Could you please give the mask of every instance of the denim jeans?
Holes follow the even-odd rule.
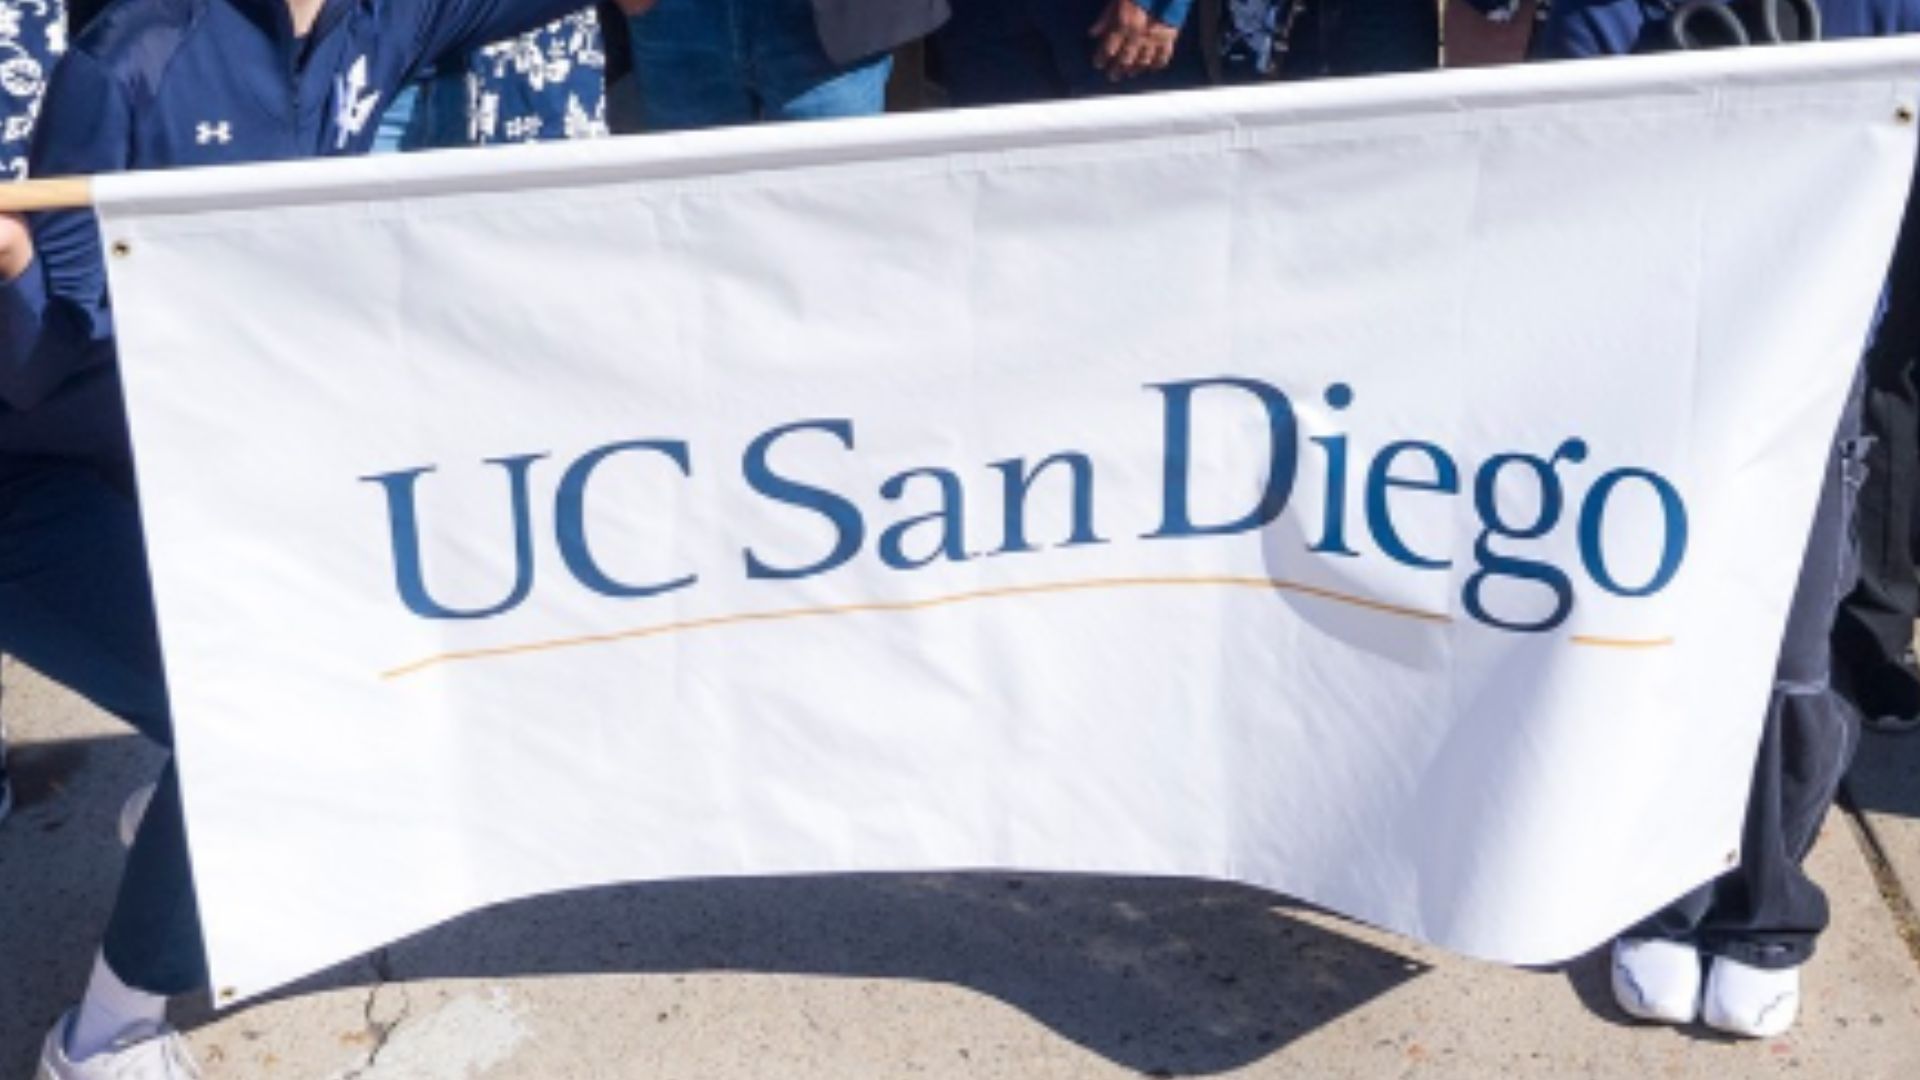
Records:
[[[952,20],[930,39],[935,74],[956,106],[992,105],[1117,93],[1185,89],[1205,84],[1206,74],[1199,43],[1197,13],[1182,30],[1172,63],[1165,70],[1114,83],[1093,64],[1095,40],[1088,33],[1111,0],[952,0]]]
[[[450,62],[416,83],[417,101],[411,109],[410,123],[402,145],[408,151],[474,146],[471,132],[469,92],[465,66]]]
[[[370,152],[376,154],[396,153],[408,149],[408,133],[414,122],[415,113],[423,93],[422,83],[414,82],[397,91],[378,122],[375,139]]]
[[[467,95],[463,70],[455,68],[443,73],[430,73],[398,90],[379,123],[371,153],[381,154],[468,146]]]
[[[811,0],[661,0],[652,10],[630,21],[634,74],[640,92],[642,125],[648,131],[684,130],[765,121],[822,119],[876,114],[883,111],[892,58],[883,55],[842,67],[828,58],[818,37]]]
[[[170,721],[137,506],[133,498],[87,465],[48,463],[9,469],[0,486],[0,648],[129,723],[162,746],[171,745]],[[109,965],[130,985],[156,993],[181,994],[204,986],[207,977],[192,886],[177,782],[170,762],[130,853],[104,946]]]
[[[381,119],[372,153],[387,153],[471,147],[498,139],[483,138],[473,115],[473,96],[469,88],[469,66],[472,56],[461,63],[452,62],[408,85],[396,94],[391,106]],[[564,98],[559,101],[560,114],[539,114],[541,122],[550,122],[553,131],[565,131]]]
[[[1626,936],[1686,940],[1708,953],[1770,970],[1805,964],[1830,919],[1826,895],[1802,867],[1858,747],[1861,718],[1835,685],[1833,631],[1838,608],[1859,577],[1859,540],[1854,528],[1857,499],[1866,469],[1866,442],[1861,437],[1864,383],[1857,379],[1836,436],[1782,643],[1753,780],[1741,846],[1741,866],[1691,892],[1629,931]]]

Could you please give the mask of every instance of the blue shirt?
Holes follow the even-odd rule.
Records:
[[[1161,22],[1177,27],[1183,25],[1190,11],[1192,0],[1134,0],[1140,7]]]
[[[381,109],[395,91],[428,66],[549,22],[577,8],[581,0],[327,0],[306,38],[296,38],[285,0],[121,0],[93,21],[56,68],[34,138],[31,167],[35,176],[80,175],[365,153],[371,147]],[[16,465],[22,456],[74,457],[116,463],[125,453],[111,314],[97,226],[90,210],[37,214],[32,224],[37,257],[18,281],[0,287],[0,466]]]

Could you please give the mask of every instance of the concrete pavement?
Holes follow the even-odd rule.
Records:
[[[1920,966],[1895,920],[1920,872],[1920,738],[1870,742],[1855,784],[1863,815],[1835,814],[1813,859],[1835,902],[1835,924],[1807,975],[1808,1012],[1790,1037],[1749,1044],[1628,1023],[1610,1005],[1600,956],[1551,971],[1520,971],[1458,959],[1249,888],[1209,883],[1004,875],[899,876],[633,886],[533,900],[473,915],[329,972],[266,1002],[216,1016],[201,1002],[180,1002],[175,1011],[209,1077],[392,1080],[625,1078],[1095,1078],[1132,1076],[1335,1077],[1920,1077]],[[156,757],[111,721],[15,664],[0,671],[24,804],[0,830],[0,1080],[28,1077],[42,1032],[81,989],[121,857],[112,830],[121,798],[156,769]]]

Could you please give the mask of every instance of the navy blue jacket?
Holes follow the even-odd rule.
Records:
[[[1652,50],[1665,41],[1666,21],[1675,4],[1666,0],[1555,0],[1548,19],[1536,33],[1533,50],[1543,58],[1579,58]],[[1895,35],[1920,31],[1920,0],[1818,0],[1823,24],[1823,36],[1828,39]]]
[[[55,70],[34,138],[30,169],[38,178],[365,153],[375,137],[379,115],[395,91],[436,61],[539,26],[582,6],[580,0],[328,0],[306,39],[295,39],[286,0],[121,0],[90,24]],[[90,211],[38,214],[33,222],[36,259],[17,281],[0,287],[0,474],[15,470],[28,457],[80,458],[116,467],[126,453],[109,301],[96,221]]]

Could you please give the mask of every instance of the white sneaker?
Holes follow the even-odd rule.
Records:
[[[123,804],[117,823],[118,835],[123,848],[131,849],[140,826],[157,789],[157,784],[149,783],[134,790]]]
[[[1695,1020],[1699,1013],[1702,977],[1700,954],[1689,944],[1659,939],[1622,939],[1615,940],[1612,951],[1612,989],[1616,1001],[1625,1012],[1638,1019],[1673,1024],[1687,1024]]]
[[[68,1059],[65,1048],[66,1038],[74,1015],[71,1009],[58,1020],[44,1042],[36,1080],[201,1080],[201,1074],[178,1033],[164,1024],[136,1027],[122,1033],[109,1049],[78,1062]]]
[[[1751,1038],[1764,1038],[1784,1034],[1796,1020],[1800,1002],[1800,971],[1798,967],[1772,970],[1754,967],[1725,957],[1715,957],[1712,962],[1703,1003],[1703,1019],[1709,1026],[1726,1033]]]

